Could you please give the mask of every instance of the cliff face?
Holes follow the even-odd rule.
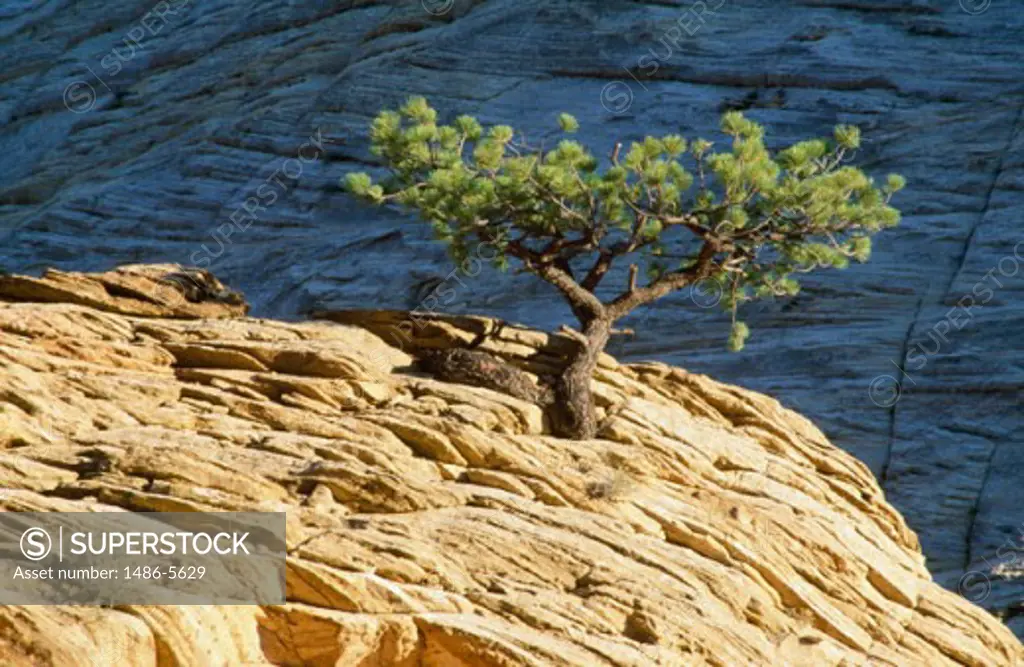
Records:
[[[237,303],[189,302],[161,279],[170,267],[129,267],[103,275],[51,274],[40,280],[0,277],[0,505],[7,510],[288,511],[288,604],[268,607],[0,607],[0,656],[4,665],[292,665],[468,667],[474,666],[827,665],[1019,665],[1024,648],[995,618],[932,582],[916,539],[863,464],[830,444],[810,422],[765,396],[661,364],[625,365],[604,357],[594,383],[604,419],[599,440],[577,443],[549,437],[538,407],[488,390],[439,382],[409,370],[410,355],[381,341],[397,335],[408,350],[459,344],[486,330],[498,330],[481,346],[533,373],[550,368],[568,342],[555,336],[472,317],[435,320],[414,326],[398,312],[338,313],[329,321],[290,323],[246,318]]]

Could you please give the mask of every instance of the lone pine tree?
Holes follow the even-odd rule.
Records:
[[[721,131],[731,139],[730,151],[714,151],[712,142],[669,135],[633,143],[623,156],[618,144],[604,164],[578,142],[564,137],[551,151],[529,145],[507,125],[484,128],[473,116],[458,116],[451,125],[438,124],[438,114],[423,97],[415,97],[398,110],[383,110],[371,124],[372,153],[381,158],[391,174],[378,184],[366,173],[349,173],[344,182],[350,192],[377,205],[393,202],[420,214],[461,265],[474,242],[492,246],[495,266],[505,271],[510,261],[554,286],[567,301],[580,326],[575,349],[553,387],[552,426],[558,436],[580,439],[594,438],[597,427],[590,386],[592,373],[617,321],[635,309],[677,290],[703,283],[722,291],[722,304],[733,313],[729,349],[741,349],[749,329],[735,317],[738,304],[757,298],[795,294],[800,289],[795,274],[869,259],[872,234],[899,223],[900,213],[888,204],[893,194],[904,186],[904,178],[891,174],[879,188],[860,170],[844,164],[861,141],[858,127],[838,125],[831,140],[811,139],[774,152],[765,147],[763,127],[733,110],[721,118]],[[597,289],[619,258],[630,264],[621,288],[599,298]],[[564,113],[558,118],[563,133],[575,133],[579,123]]]

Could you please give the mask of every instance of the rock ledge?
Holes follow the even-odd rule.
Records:
[[[240,302],[177,300],[159,278],[167,267],[134,267],[96,276],[53,272],[41,279],[0,278],[0,504],[7,511],[288,511],[289,521],[288,603],[264,607],[0,607],[0,654],[4,665],[307,665],[427,667],[511,666],[794,665],[1024,665],[1024,647],[992,616],[932,582],[915,536],[885,499],[867,467],[829,443],[810,422],[767,397],[660,364],[621,365],[603,358],[595,384],[604,419],[600,440],[578,443],[551,438],[537,406],[493,391],[437,381],[411,370],[411,351],[455,345],[494,329],[480,347],[537,374],[556,363],[565,339],[480,318],[439,318],[414,325],[403,312],[325,313],[332,321],[286,323],[246,318]]]

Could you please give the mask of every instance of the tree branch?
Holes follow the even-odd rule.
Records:
[[[605,307],[597,297],[574,280],[570,273],[555,264],[556,257],[542,262],[542,254],[524,247],[518,239],[509,243],[508,252],[522,261],[526,269],[542,278],[557,288],[569,302],[571,308],[581,323],[585,324],[595,319],[600,319],[606,315]]]
[[[652,218],[660,220],[664,225],[681,225],[692,231],[697,236],[703,237],[710,231],[699,224],[697,216],[693,213],[680,216],[673,216],[655,213],[647,210],[637,203],[630,200],[625,200],[625,203],[634,211],[635,215],[647,218]]]
[[[538,275],[552,284],[561,291],[568,301],[574,313],[583,325],[593,320],[603,318],[605,314],[605,307],[595,295],[574,281],[571,276],[564,271],[552,265],[539,268]]]
[[[630,204],[634,212],[634,221],[629,240],[616,243],[610,248],[600,250],[600,254],[581,284],[586,289],[593,292],[597,286],[610,269],[613,262],[616,257],[635,251],[638,247],[638,236],[648,216],[638,208]]]
[[[713,270],[717,265],[714,261],[715,256],[720,250],[718,242],[709,238],[704,243],[693,266],[685,269],[665,274],[649,285],[628,291],[615,299],[606,306],[613,321],[626,315],[637,307],[651,302],[672,292],[710,276]]]
[[[592,293],[610,268],[615,256],[611,249],[601,248],[599,256],[581,283],[581,286]]]

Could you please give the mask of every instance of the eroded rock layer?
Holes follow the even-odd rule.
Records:
[[[202,302],[202,313],[163,312],[181,301],[150,276],[164,276],[168,267],[132,267],[101,276],[59,274],[33,283],[43,299],[26,293],[23,279],[0,280],[0,504],[5,510],[280,511],[288,512],[287,604],[262,607],[0,607],[0,655],[5,666],[305,665],[351,667],[748,665],[797,666],[1019,665],[1024,648],[999,620],[932,582],[914,534],[888,503],[867,466],[832,445],[810,422],[768,397],[661,364],[621,364],[605,356],[594,380],[603,420],[598,440],[574,442],[552,438],[538,406],[489,390],[442,382],[410,370],[415,351],[461,344],[489,331],[480,347],[536,375],[556,365],[567,339],[471,316],[412,323],[400,312],[327,314],[334,320],[288,323],[245,318],[236,303]],[[58,283],[70,295],[79,285],[91,300],[53,298]],[[119,283],[105,298],[96,286]]]

